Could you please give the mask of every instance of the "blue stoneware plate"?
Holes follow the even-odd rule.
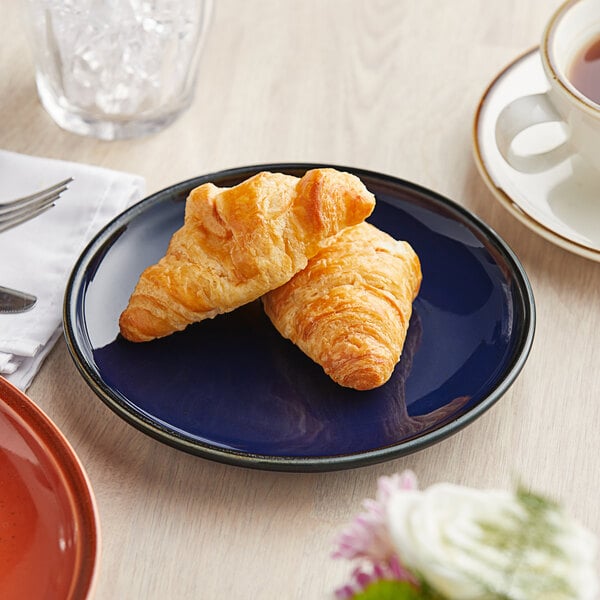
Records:
[[[368,171],[335,166],[358,175],[378,200],[370,222],[397,238],[408,240],[422,260],[423,280],[401,359],[388,383],[374,391],[358,392],[335,385],[313,361],[275,331],[258,301],[165,338],[142,344],[129,343],[118,335],[118,319],[142,270],[162,257],[173,232],[182,225],[186,195],[192,188],[209,181],[219,186],[232,186],[262,170],[301,175],[318,164],[273,164],[246,167],[210,174],[174,185],[141,201],[107,225],[81,255],[68,282],[64,311],[65,334],[71,354],[88,384],[111,409],[138,429],[174,447],[214,460],[248,467],[294,471],[322,471],[361,466],[402,456],[442,440],[475,420],[505,393],[524,365],[533,341],[535,314],[533,294],[525,272],[514,254],[492,230],[462,207],[426,189],[392,177]]]

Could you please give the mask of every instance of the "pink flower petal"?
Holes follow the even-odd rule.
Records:
[[[354,595],[355,595],[356,591],[350,585],[346,585],[342,587],[335,590],[334,593],[337,600],[351,600]]]

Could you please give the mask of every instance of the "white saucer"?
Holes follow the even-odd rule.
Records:
[[[475,118],[473,138],[476,163],[484,180],[501,204],[512,214],[533,231],[552,242],[576,254],[600,262],[600,173],[576,155],[557,166],[543,173],[525,174],[515,170],[507,164],[497,149],[495,141],[495,125],[498,114],[505,105],[520,96],[546,91],[548,87],[543,73],[539,52],[537,48],[517,59],[503,70],[491,84],[481,99]],[[562,134],[559,128],[546,128],[540,133],[548,139],[543,140],[544,144],[552,145],[552,136],[558,142]]]

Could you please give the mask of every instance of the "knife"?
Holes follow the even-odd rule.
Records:
[[[11,314],[24,312],[30,310],[36,304],[37,298],[30,294],[16,290],[0,286],[0,314]]]

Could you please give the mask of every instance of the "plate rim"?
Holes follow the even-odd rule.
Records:
[[[98,506],[90,480],[82,463],[70,442],[49,416],[31,399],[22,391],[4,377],[0,376],[0,403],[18,415],[26,424],[36,442],[57,466],[60,481],[66,486],[70,501],[71,513],[76,523],[82,547],[77,557],[76,569],[71,578],[69,598],[84,598],[91,599],[94,595],[99,574],[102,543],[101,528]]]
[[[544,239],[569,252],[596,262],[600,262],[600,251],[571,239],[545,225],[524,211],[519,205],[501,186],[499,181],[493,177],[485,159],[480,140],[480,122],[484,107],[493,89],[508,72],[518,64],[539,52],[539,46],[535,46],[518,55],[498,72],[487,86],[479,100],[475,112],[472,127],[472,143],[474,160],[481,177],[489,190],[499,203],[513,216],[524,225]]]
[[[300,162],[281,162],[256,164],[225,169],[186,179],[166,187],[144,198],[115,217],[90,241],[75,263],[66,286],[63,305],[64,337],[71,356],[84,379],[100,399],[115,413],[140,431],[161,442],[191,454],[234,466],[275,471],[316,472],[339,470],[366,466],[401,457],[438,443],[459,431],[477,419],[497,402],[514,382],[524,366],[532,347],[536,323],[536,310],[533,289],[523,266],[513,251],[495,230],[466,208],[444,196],[423,186],[394,176],[371,170],[335,164]],[[257,454],[191,441],[157,422],[131,412],[114,397],[112,391],[89,365],[78,346],[76,338],[76,298],[81,290],[85,272],[98,250],[116,230],[159,202],[166,193],[174,194],[186,188],[217,179],[244,176],[248,177],[260,171],[280,172],[309,170],[315,168],[331,168],[352,173],[359,177],[368,177],[406,188],[459,214],[463,220],[471,225],[500,253],[511,268],[511,274],[518,283],[519,294],[522,298],[525,315],[523,330],[519,344],[502,380],[471,410],[437,429],[407,441],[365,451],[324,456],[294,457]]]

